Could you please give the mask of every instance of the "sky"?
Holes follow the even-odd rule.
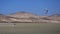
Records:
[[[1,14],[5,14],[5,15],[17,12],[22,12],[23,11],[33,13],[39,15],[44,15],[45,11],[45,9],[49,9],[47,10],[49,11],[47,15],[57,14],[55,13],[60,14],[60,0],[0,0],[0,12]]]

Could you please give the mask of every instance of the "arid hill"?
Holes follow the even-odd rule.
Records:
[[[49,16],[38,16],[38,15],[26,12],[16,12],[18,13],[14,13],[9,15],[4,15],[0,14],[0,23],[60,23],[60,14],[57,14]]]

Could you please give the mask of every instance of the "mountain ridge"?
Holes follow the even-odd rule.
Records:
[[[60,21],[60,17],[59,16],[60,14],[57,14],[58,16],[53,17],[55,16],[39,16],[31,13],[25,12],[18,12],[13,14],[7,15],[0,14],[0,24],[1,22],[5,22],[9,23],[7,22],[16,23],[14,22],[18,23],[16,22],[22,23],[24,22],[29,23],[27,22],[32,23],[42,23],[55,22],[59,22]],[[59,18],[58,19],[58,17],[59,17]]]

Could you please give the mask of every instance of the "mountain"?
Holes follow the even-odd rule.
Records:
[[[0,14],[0,23],[3,23],[1,22],[6,23],[55,23],[56,21],[56,23],[60,22],[60,16],[58,15],[54,16],[56,15],[48,16],[38,16],[38,15],[27,12],[18,12],[8,15],[6,15]]]
[[[13,14],[7,15],[9,16],[19,18],[29,18],[31,17],[36,18],[40,16],[38,16],[35,14],[34,14],[27,12],[18,12]]]
[[[31,22],[37,19],[39,19],[39,16],[36,15],[28,12],[19,12],[12,14],[11,14],[7,16],[14,17],[14,20],[13,18],[9,18],[15,21],[16,22]]]
[[[52,20],[59,21],[60,21],[60,14],[55,14],[48,17],[48,18]]]
[[[0,14],[0,22],[8,22],[6,21],[10,19],[6,16],[2,14]]]
[[[52,16],[57,17],[60,17],[60,14],[54,14],[52,15],[51,14],[51,18]]]

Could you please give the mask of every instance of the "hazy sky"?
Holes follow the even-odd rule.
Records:
[[[14,12],[24,11],[34,13],[40,15],[44,15],[44,9],[47,8],[49,10],[48,15],[55,14],[56,13],[60,13],[60,0],[0,0],[0,13],[5,14],[16,13]]]

